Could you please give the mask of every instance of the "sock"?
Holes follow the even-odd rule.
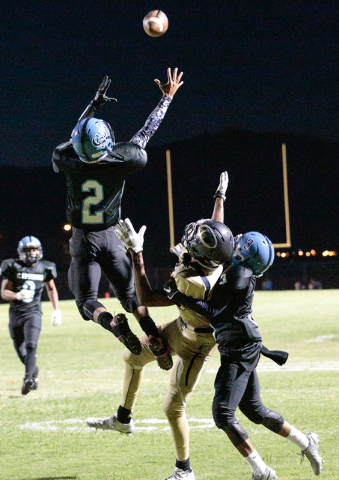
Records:
[[[289,440],[298,446],[301,450],[305,450],[308,446],[309,445],[309,441],[307,437],[301,432],[294,427],[292,426],[290,434],[286,437]]]
[[[117,413],[117,418],[119,421],[120,422],[126,424],[130,423],[130,422],[132,418],[132,411],[129,409],[124,408],[126,407],[119,406]]]
[[[98,317],[98,323],[104,328],[110,331],[111,331],[110,324],[113,318],[112,314],[106,311],[102,312],[101,312]]]
[[[176,460],[176,467],[184,471],[188,471],[190,472],[193,470],[190,467],[190,463],[189,456],[187,459],[182,461]]]
[[[36,355],[37,348],[27,347],[27,353],[25,359],[25,371],[26,369],[25,376],[25,380],[32,378],[34,371],[35,371]]]
[[[245,459],[249,465],[253,473],[256,470],[260,470],[261,474],[265,472],[266,465],[264,461],[262,460],[260,456],[256,450],[254,450],[249,456],[245,457]]]
[[[158,337],[159,333],[155,323],[154,322],[152,318],[148,316],[145,316],[141,318],[139,322],[140,326],[142,329],[146,334],[146,335],[151,336]]]

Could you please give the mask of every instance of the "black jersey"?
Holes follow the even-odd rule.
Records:
[[[47,282],[57,277],[56,267],[55,263],[44,260],[37,261],[34,265],[30,266],[18,259],[5,259],[1,265],[1,273],[2,277],[7,279],[13,283],[13,291],[18,292],[24,289],[34,291],[34,296],[32,300],[28,300],[20,301],[16,300],[10,301],[10,310],[16,313],[41,312],[41,298],[45,282]]]
[[[217,342],[220,343],[224,335],[227,335],[229,340],[235,339],[236,341],[240,340],[238,333],[240,333],[243,342],[257,342],[262,340],[257,325],[252,318],[252,306],[256,280],[251,270],[240,265],[235,265],[228,268],[221,276],[213,291],[212,296],[209,302],[199,301],[185,296],[180,293],[176,293],[173,298],[174,301],[194,310],[207,318],[215,330],[214,334]],[[230,331],[234,334],[229,335]]]
[[[65,176],[67,188],[67,202],[66,207],[67,219],[72,226],[89,231],[101,231],[117,224],[121,214],[121,199],[124,191],[125,181],[128,176],[144,167],[147,161],[147,155],[144,149],[148,142],[160,125],[172,100],[169,96],[164,95],[157,106],[148,117],[144,125],[132,138],[130,142],[123,142],[115,145],[111,154],[107,155],[104,159],[97,163],[85,163],[79,159],[72,146],[71,141],[60,145],[53,151],[53,167],[56,172],[61,171]]]
[[[58,147],[53,154],[53,164],[65,175],[67,190],[66,213],[68,222],[75,227],[91,231],[100,231],[116,224],[120,217],[121,202],[126,178],[132,173],[141,169],[147,162],[146,152],[138,145],[128,142],[115,145],[112,154],[107,155],[105,159],[95,164],[85,163],[78,158],[70,142]]]

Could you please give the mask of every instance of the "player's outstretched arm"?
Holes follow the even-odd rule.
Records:
[[[153,290],[148,280],[145,269],[143,255],[144,234],[146,229],[146,225],[141,227],[138,233],[135,230],[130,220],[128,219],[118,221],[120,222],[115,227],[115,232],[117,236],[122,242],[126,249],[130,251],[132,257],[134,277],[135,285],[138,298],[141,304],[146,307],[155,306],[164,306],[173,305],[173,302],[161,291]]]
[[[111,83],[111,79],[106,75],[103,79],[93,99],[90,103],[86,108],[77,121],[79,122],[85,118],[92,118],[95,114],[101,105],[111,102],[116,102],[117,99],[110,97],[106,95],[108,89]]]
[[[154,80],[158,85],[163,94],[163,96],[157,106],[148,117],[143,127],[132,137],[131,142],[136,144],[143,148],[145,148],[148,142],[157,130],[163,119],[172,100],[174,95],[183,83],[181,80],[183,73],[182,71],[178,76],[178,68],[174,69],[173,76],[170,67],[167,71],[168,81],[165,85],[157,79]]]
[[[220,221],[220,222],[224,223],[224,204],[226,197],[226,193],[228,186],[229,180],[227,171],[221,172],[219,184],[216,191],[214,195],[215,201],[214,208],[212,216],[212,220]]]

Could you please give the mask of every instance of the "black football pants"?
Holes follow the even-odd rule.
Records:
[[[80,313],[85,320],[90,320],[95,309],[103,305],[97,301],[101,270],[104,272],[111,284],[114,294],[119,300],[124,309],[128,312],[133,313],[139,305],[135,291],[131,259],[127,255],[122,243],[116,236],[113,227],[108,228],[108,229],[96,232],[88,232],[82,229],[74,228],[70,244],[70,251],[72,258],[68,274],[69,287],[75,298]]]

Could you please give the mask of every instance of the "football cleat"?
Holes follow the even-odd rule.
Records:
[[[267,466],[266,466],[264,472],[258,471],[254,471],[252,476],[252,480],[271,480],[276,479],[278,478],[275,471],[274,470]]]
[[[24,383],[23,383],[21,391],[22,395],[27,395],[30,391],[35,389],[34,386],[34,381],[31,377],[31,379],[24,379]]]
[[[306,456],[309,461],[310,462],[315,475],[320,475],[322,469],[322,465],[323,461],[319,454],[319,442],[317,434],[311,432],[306,435],[309,441],[309,445],[306,449],[301,451],[302,459],[301,457],[302,462],[305,456]]]
[[[169,370],[173,367],[173,362],[169,347],[164,345],[163,341],[160,337],[148,336],[148,345],[150,349],[155,357],[160,368],[164,370]]]
[[[138,338],[130,329],[127,318],[124,314],[121,313],[116,315],[110,323],[111,331],[119,340],[121,342],[125,345],[125,347],[129,349],[133,354],[138,355],[141,353],[142,349],[141,344]]]
[[[111,430],[120,432],[129,436],[132,434],[135,428],[132,418],[129,424],[124,424],[118,420],[116,414],[114,415],[108,418],[89,418],[85,421],[87,425],[92,428],[104,430]]]
[[[195,480],[195,476],[193,470],[189,471],[185,471],[176,467],[175,470],[171,476],[166,479],[167,480]]]

